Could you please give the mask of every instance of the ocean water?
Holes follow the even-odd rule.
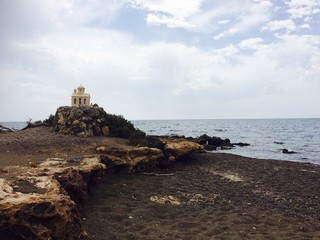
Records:
[[[0,122],[0,125],[6,127],[10,128],[14,130],[19,130],[27,126],[27,122]]]
[[[232,143],[236,143],[241,142],[250,144],[250,146],[242,147],[237,146],[230,150],[217,150],[220,152],[226,152],[251,157],[267,159],[287,160],[291,161],[308,162],[320,164],[320,118],[312,119],[254,119],[200,120],[137,120],[131,121],[136,127],[150,135],[183,135],[187,137],[197,137],[203,134],[225,138],[229,138]],[[20,129],[26,126],[26,122],[0,122],[0,125],[16,129]],[[285,148],[298,153],[296,154],[283,154],[281,150]]]
[[[232,153],[244,156],[267,159],[272,159],[305,162],[310,162],[320,164],[320,118],[313,119],[253,119],[201,120],[136,120],[132,122],[136,127],[150,135],[183,135],[187,137],[197,137],[203,134],[225,138],[229,138],[232,143],[242,142],[251,144],[250,146],[242,147],[237,146],[230,150],[217,150],[224,152]],[[296,154],[285,154],[281,152],[285,148],[298,153]]]

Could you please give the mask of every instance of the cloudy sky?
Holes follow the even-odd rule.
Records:
[[[0,0],[0,121],[26,121],[29,117],[34,120],[45,119],[60,106],[70,105],[72,90],[82,83],[91,95],[92,102],[97,103],[110,113],[121,114],[129,119],[181,119],[214,118],[275,118],[320,117],[320,0],[131,0]]]

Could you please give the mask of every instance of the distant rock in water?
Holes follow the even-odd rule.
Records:
[[[281,142],[274,141],[275,144],[282,145],[285,143]]]
[[[250,144],[248,143],[244,143],[241,142],[237,143],[232,143],[232,145],[234,145],[242,147],[246,146],[250,146]]]
[[[287,154],[295,154],[298,152],[292,151],[287,150],[289,149],[284,149],[283,148],[282,153]]]
[[[54,117],[54,121],[53,123],[55,131],[60,133],[69,134],[86,137],[95,136],[107,135],[118,137],[128,138],[137,131],[134,127],[132,123],[128,121],[121,116],[114,115],[106,113],[103,108],[96,105],[90,106],[63,106],[58,108]]]
[[[232,144],[231,144],[229,139],[223,139],[219,137],[214,137],[216,136],[211,137],[205,134],[204,134],[199,137],[195,139],[196,142],[204,146],[205,149],[210,151],[211,150],[216,150],[218,146],[219,147],[232,147]]]

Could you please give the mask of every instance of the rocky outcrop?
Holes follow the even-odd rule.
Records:
[[[11,167],[1,171],[0,186],[0,235],[2,239],[79,239],[82,233],[81,228],[81,218],[76,204],[79,199],[83,199],[87,197],[87,185],[90,179],[103,173],[105,167],[97,156],[92,158],[86,158],[79,161],[69,161],[57,158],[49,159],[37,166],[33,165],[29,167]]]
[[[129,172],[134,172],[151,169],[159,165],[166,165],[170,164],[187,157],[196,152],[201,152],[204,150],[203,146],[197,143],[181,139],[173,139],[163,138],[161,140],[164,146],[163,151],[157,148],[141,147],[136,147],[131,149],[117,148],[108,148],[104,146],[97,147],[96,149],[101,155],[102,162],[106,164],[107,168],[113,171],[115,170]]]
[[[116,148],[109,148],[103,146],[97,147],[97,151],[101,153],[101,157],[102,161],[107,167],[109,169],[113,171],[117,171],[118,170],[128,172],[133,172],[137,171],[146,170],[147,168],[151,168],[157,165],[164,156],[161,150],[156,148],[141,147],[137,147],[132,149]]]
[[[203,145],[183,139],[160,139],[161,143],[155,141],[156,145],[160,145],[162,149],[151,147],[135,147],[127,145],[108,145],[96,147],[96,152],[93,156],[73,159],[55,158],[50,158],[38,164],[32,163],[28,166],[8,167],[4,169],[0,169],[0,233],[1,239],[78,239],[87,235],[82,229],[82,222],[79,210],[78,203],[85,201],[88,197],[88,189],[89,183],[98,179],[105,173],[109,171],[142,172],[152,170],[156,165],[169,164],[187,157],[195,152],[203,151]],[[150,143],[154,144],[154,138]],[[174,200],[172,196],[168,200]],[[162,197],[157,200],[162,201]]]
[[[77,106],[71,107],[66,106],[62,107],[59,107],[56,112],[54,120],[54,130],[61,133],[66,134],[72,134],[80,136],[99,136],[109,132],[106,127],[108,127],[106,122],[107,118],[107,114],[102,107],[94,106]]]
[[[221,148],[229,148],[233,147],[229,139],[223,139],[219,137],[214,137],[216,136],[211,137],[205,134],[204,134],[199,137],[194,139],[196,142],[204,146],[205,149],[210,151],[211,150],[215,150],[220,147]]]
[[[125,138],[129,138],[133,134],[137,132],[132,123],[121,116],[109,114],[104,111],[104,109],[95,104],[91,106],[78,106],[68,107],[70,106],[59,107],[56,112],[53,123],[55,131],[61,133],[66,134],[70,134],[84,137],[97,136],[108,136]]]
[[[289,151],[288,149],[284,149],[283,148],[282,153],[287,154],[297,154],[297,152],[293,151]]]
[[[194,142],[181,139],[162,139],[165,143],[164,150],[164,154],[168,163],[174,162],[183,158],[185,158],[196,152],[201,152],[205,149],[204,148],[203,146],[199,144]]]

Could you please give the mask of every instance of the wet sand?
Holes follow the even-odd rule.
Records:
[[[163,173],[170,173],[170,175],[114,174],[106,175],[102,181],[92,188],[91,197],[82,210],[85,229],[92,239],[320,239],[320,204],[319,200],[320,178],[320,166],[315,165],[280,161],[252,159],[229,154],[213,153],[197,154],[190,160],[178,163],[168,169],[159,169],[154,172]],[[162,204],[149,200],[154,196],[170,196],[180,199],[181,205]]]

